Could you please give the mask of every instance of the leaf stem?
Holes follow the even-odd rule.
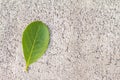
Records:
[[[26,65],[25,71],[28,72],[28,67],[30,66]]]

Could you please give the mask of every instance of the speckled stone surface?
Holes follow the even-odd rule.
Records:
[[[0,0],[0,80],[120,80],[120,0]],[[25,61],[23,56],[22,47],[21,43],[22,33],[27,25],[34,20],[40,20],[47,24],[50,28],[51,38],[49,47],[45,54],[35,63],[30,66],[28,73],[24,72],[25,65]]]

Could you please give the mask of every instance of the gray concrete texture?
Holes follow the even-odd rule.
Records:
[[[0,80],[120,80],[120,0],[0,0]],[[23,55],[21,40],[22,36],[22,33],[27,25],[34,20],[40,20],[47,24],[50,29],[51,37],[50,44],[46,52],[37,62],[32,64],[29,69],[29,71],[27,74],[24,70],[25,66],[25,61]]]

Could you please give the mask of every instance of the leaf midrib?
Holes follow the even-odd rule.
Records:
[[[35,38],[33,42],[32,47],[30,53],[30,55],[26,64],[27,68],[29,66],[31,55],[32,57],[33,48],[34,50],[35,43],[37,36],[37,32],[39,31],[39,27],[35,34]]]

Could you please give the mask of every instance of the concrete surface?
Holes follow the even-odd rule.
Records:
[[[0,80],[120,80],[120,0],[0,0]],[[47,51],[44,56],[35,63],[31,65],[28,73],[24,72],[25,65],[25,61],[23,55],[21,41],[22,33],[25,28],[30,22],[36,20],[41,20],[49,26],[51,34],[51,39],[49,47]]]

